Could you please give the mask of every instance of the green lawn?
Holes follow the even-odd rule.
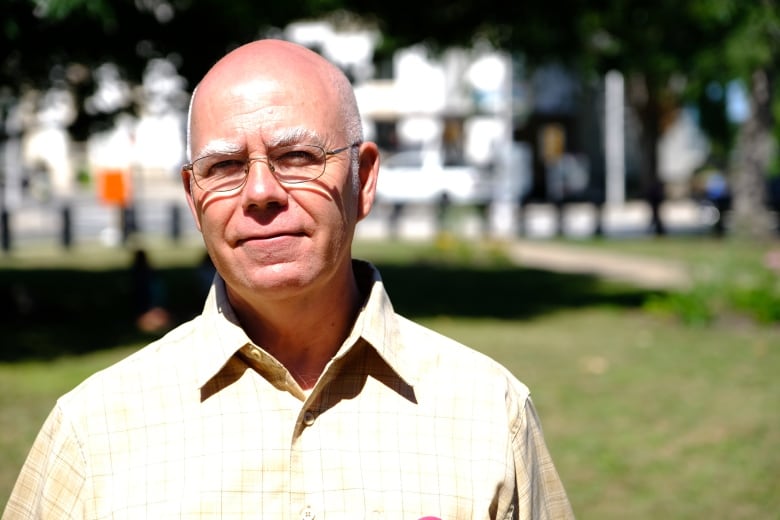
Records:
[[[418,245],[367,242],[356,246],[357,255],[378,263],[398,311],[462,341],[500,360],[531,388],[548,442],[579,519],[710,518],[739,519],[778,518],[780,503],[780,329],[777,324],[760,324],[733,311],[705,324],[691,325],[647,302],[671,296],[606,282],[584,275],[567,275],[513,266],[502,260],[500,243],[476,248],[460,244]],[[127,252],[95,248],[66,254],[22,253],[0,259],[0,291],[25,291],[36,304],[26,314],[3,308],[4,352],[0,372],[0,503],[4,502],[32,439],[57,396],[96,370],[118,360],[151,338],[135,330],[128,314]],[[752,266],[761,261],[768,247],[703,241],[668,241],[576,243],[576,247],[616,248],[628,252],[682,258],[696,267],[727,264],[731,275],[736,255],[739,265]],[[149,251],[168,288],[169,305],[180,320],[197,310],[192,301],[193,273],[201,251],[193,246],[170,248],[160,244]]]

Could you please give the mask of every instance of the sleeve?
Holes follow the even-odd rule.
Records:
[[[517,491],[517,518],[522,519],[546,520],[573,519],[574,515],[562,482],[559,477],[544,439],[540,421],[530,397],[526,394],[525,399],[519,403],[520,408],[512,433],[512,443]]]
[[[66,419],[58,403],[47,417],[32,447],[17,479],[1,520],[84,518],[83,496],[86,480],[86,466],[80,445],[71,425]]]

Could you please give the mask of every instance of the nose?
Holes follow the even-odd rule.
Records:
[[[287,204],[288,193],[274,175],[266,158],[254,158],[249,160],[247,167],[247,180],[242,192],[243,206],[247,208],[255,206],[263,208],[274,206],[283,206]]]

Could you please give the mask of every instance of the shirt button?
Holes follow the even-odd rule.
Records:
[[[304,520],[313,520],[316,518],[316,514],[310,506],[308,506],[302,510],[301,515],[301,519]]]
[[[252,345],[248,345],[242,349],[250,357],[256,361],[262,361],[262,355],[259,350],[259,349]]]
[[[303,419],[303,424],[307,426],[311,426],[314,422],[316,417],[314,412],[310,411],[306,411],[304,414]]]

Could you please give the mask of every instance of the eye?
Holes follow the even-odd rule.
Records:
[[[279,167],[284,169],[289,168],[297,168],[320,164],[324,158],[324,154],[322,150],[315,146],[297,146],[293,147],[286,147],[278,150],[272,154],[273,161]]]
[[[246,161],[242,159],[234,157],[217,157],[213,158],[204,158],[204,164],[201,172],[204,177],[219,177],[230,176],[243,173],[245,169]]]

